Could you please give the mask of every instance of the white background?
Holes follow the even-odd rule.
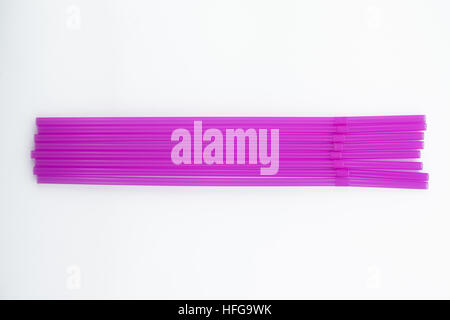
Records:
[[[449,149],[450,127],[450,1],[398,1],[190,0],[128,1],[32,1],[0,1],[0,298],[417,298],[450,298],[450,154]],[[278,188],[148,187],[38,185],[33,177],[31,155],[35,116],[156,116],[225,115],[234,116],[383,115],[388,114],[427,114],[428,125],[424,154],[425,171],[430,173],[430,187],[428,191],[360,188]]]

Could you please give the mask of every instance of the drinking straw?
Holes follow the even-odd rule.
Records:
[[[376,160],[321,160],[323,159],[311,160],[300,159],[297,161],[283,164],[281,168],[328,168],[332,169],[341,168],[364,168],[384,170],[406,170],[413,171],[422,170],[422,163],[414,161],[398,161]],[[173,164],[150,164],[148,160],[134,159],[104,160],[100,159],[35,159],[35,167],[38,168],[54,167],[61,168],[123,168],[149,168],[162,169],[173,168]],[[245,164],[235,168],[248,167],[255,167],[255,165]],[[200,168],[207,168],[211,166],[206,164],[197,166]],[[225,166],[227,170],[230,167]]]
[[[235,186],[349,186],[427,189],[428,173],[417,172],[422,169],[422,163],[410,159],[419,159],[426,127],[425,116],[421,115],[395,116],[315,117],[62,117],[42,117],[36,119],[37,133],[34,137],[35,149],[30,153],[35,163],[34,170],[38,183],[137,185]],[[222,148],[222,153],[212,162],[204,162],[203,149],[212,142],[202,136],[210,128],[223,135],[223,141],[214,148]],[[183,146],[182,163],[175,163],[172,157],[173,147],[182,141],[172,139],[172,134],[177,128],[189,133],[189,146]],[[232,140],[233,153],[230,159],[225,153],[230,151],[226,141],[227,129],[251,136],[255,139]],[[264,135],[268,136],[265,144],[250,147],[250,143],[257,143]],[[267,146],[266,161],[262,159],[261,146]],[[185,148],[192,148],[185,158]],[[271,136],[275,129],[277,136]]]
[[[167,157],[167,152],[137,151],[130,152],[128,151],[104,151],[100,150],[92,151],[87,150],[77,151],[42,151],[36,150],[32,152],[32,158],[39,159],[146,159],[150,161],[165,163],[171,159]],[[413,159],[420,158],[420,150],[409,150],[367,151],[363,151],[345,151],[341,152],[327,151],[314,151],[310,152],[302,151],[291,153],[285,153],[280,156],[280,161],[295,161],[299,159]]]
[[[283,147],[283,152],[310,151],[334,151],[338,149],[342,151],[379,150],[398,150],[419,149],[423,149],[423,141],[390,141],[388,142],[377,142],[355,143],[351,144],[343,143],[313,144],[315,143],[291,143]],[[56,143],[51,144],[38,142],[35,143],[35,150],[42,151],[89,151],[93,150],[98,151],[153,151],[155,152],[165,150],[170,152],[171,146],[167,142],[143,143],[136,143],[132,144],[128,143],[111,143],[107,144],[103,143],[80,143],[76,144]],[[199,144],[194,142],[192,145]]]
[[[313,125],[309,126],[303,125],[299,125],[283,126],[277,123],[276,126],[285,132],[290,134],[303,133],[363,133],[390,132],[417,131],[425,130],[426,126],[424,123],[387,124],[367,125],[354,126],[348,125],[344,126],[328,125]],[[106,133],[117,134],[121,133],[144,134],[152,134],[157,135],[172,132],[176,127],[172,126],[165,126],[160,124],[148,125],[93,126],[38,126],[38,133],[41,134],[95,134]],[[226,125],[218,125],[208,124],[208,126],[213,126],[218,129],[224,131],[230,127]],[[256,126],[248,124],[252,128]],[[339,130],[340,126],[343,129]]]
[[[397,124],[402,123],[425,123],[425,115],[412,115],[402,116],[370,116],[348,117],[40,117],[36,119],[36,124],[40,126],[65,125],[119,125],[160,124],[166,124],[170,125],[177,124],[188,124],[194,121],[207,121],[215,125],[225,124],[240,125],[250,123],[256,125],[266,124],[271,125],[276,124],[304,124],[308,125],[315,124],[338,124],[363,125],[380,123],[385,124],[393,123]]]
[[[77,176],[81,175],[116,176],[213,176],[237,176],[244,177],[253,176],[257,177],[260,176],[259,169],[254,167],[234,168],[231,169],[222,167],[218,168],[213,167],[205,168],[191,167],[186,169],[174,168],[163,169],[147,168],[72,168],[68,170],[65,168],[49,168],[35,167],[33,172],[37,175],[46,176]],[[334,169],[303,169],[281,168],[277,174],[278,177],[333,177],[343,175],[351,177],[391,178],[399,178],[407,180],[415,180],[428,181],[428,174],[419,172],[402,172],[381,170],[347,169],[341,169],[341,171]]]
[[[285,135],[284,140],[288,139],[292,143],[300,143],[304,142],[313,143],[321,143],[344,142],[348,144],[366,142],[412,141],[424,139],[424,133],[420,131],[410,131],[406,132],[375,133],[367,134],[356,134],[348,133],[344,135],[332,133],[300,134],[293,136]],[[139,134],[132,134],[128,133],[120,134],[75,134],[35,134],[35,142],[44,143],[55,143],[62,142],[66,144],[71,143],[118,143],[167,142],[167,135]],[[279,135],[283,135],[282,131]]]
[[[90,177],[83,176],[75,177],[54,177],[39,176],[37,178],[38,183],[77,184],[112,185],[143,185],[166,186],[343,186],[366,187],[400,188],[413,189],[427,189],[427,181],[422,181],[400,180],[378,179],[368,179],[348,178],[344,180],[333,178],[294,178],[272,177],[268,178],[262,177],[251,178],[241,177],[222,178],[212,177],[109,177],[94,176]]]

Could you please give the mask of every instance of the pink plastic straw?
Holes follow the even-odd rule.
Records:
[[[38,183],[77,184],[112,185],[145,185],[168,186],[343,186],[366,187],[400,188],[411,189],[427,189],[428,185],[426,181],[397,180],[379,179],[363,179],[351,178],[347,179],[329,178],[288,178],[272,177],[268,178],[262,177],[251,178],[239,177],[224,178],[208,177],[188,177],[131,177],[88,177],[84,176],[78,177],[54,177],[38,176]]]
[[[328,168],[332,169],[341,168],[353,168],[387,170],[422,170],[422,163],[413,161],[357,160],[300,160],[284,164],[282,168]],[[133,159],[131,160],[108,160],[86,159],[35,159],[35,168],[49,168],[53,167],[60,168],[120,168],[150,168],[161,169],[174,168],[171,164],[164,164],[152,165],[146,160]],[[239,167],[252,167],[252,165],[246,164]],[[203,168],[210,167],[206,164]]]
[[[425,123],[425,115],[401,115],[399,116],[368,116],[346,117],[46,117],[36,118],[36,124],[40,127],[58,125],[129,125],[152,124],[162,124],[173,125],[186,124],[198,120],[206,121],[214,125],[226,124],[237,125],[242,125],[251,123],[259,125],[288,124],[304,124],[308,125],[323,124],[345,124],[356,125],[400,123]]]
[[[375,133],[369,134],[354,134],[348,133],[344,135],[337,135],[333,133],[302,134],[291,136],[288,135],[285,137],[294,143],[333,143],[337,138],[344,139],[344,142],[348,144],[366,142],[378,142],[403,141],[424,140],[424,133],[419,131],[409,131],[407,132]],[[35,134],[35,142],[44,143],[63,143],[67,144],[72,143],[122,143],[142,143],[167,142],[167,136],[157,136],[150,134],[103,134]]]
[[[409,159],[419,159],[426,127],[425,116],[421,115],[405,116],[319,117],[92,117],[36,118],[37,132],[34,138],[36,148],[30,153],[35,162],[34,172],[39,183],[135,185],[236,186],[345,186],[427,189],[428,174],[416,171],[422,170],[422,163]]]
[[[168,126],[159,124],[149,125],[131,125],[109,126],[46,126],[38,127],[38,133],[41,134],[111,134],[121,134],[125,133],[134,134],[146,134],[159,135],[163,136],[177,128],[172,125]],[[347,125],[344,131],[350,133],[373,133],[392,132],[415,131],[425,130],[426,127],[424,123],[407,123],[403,124],[384,124],[351,126]],[[275,124],[285,132],[289,134],[320,133],[336,133],[336,126],[331,124],[329,125],[309,125],[311,126],[302,125],[280,126],[279,124]],[[209,124],[220,130],[224,131],[230,126],[226,125],[216,126]],[[255,124],[250,127],[257,127]]]

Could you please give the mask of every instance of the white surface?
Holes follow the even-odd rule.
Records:
[[[212,0],[109,1],[0,1],[0,298],[450,298],[449,110],[450,98],[450,26],[448,1],[310,1]],[[33,176],[30,155],[35,116],[260,115],[302,116],[313,115],[382,115],[387,114],[427,114],[428,126],[423,160],[431,178],[429,191],[357,188],[265,188],[141,187],[37,185]]]

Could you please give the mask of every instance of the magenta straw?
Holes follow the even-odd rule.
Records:
[[[35,142],[35,151],[148,151],[157,152],[161,150],[168,150],[170,153],[170,146],[163,142],[151,143],[133,143],[133,144],[121,142],[112,144],[96,143],[80,143],[76,144],[56,143],[51,144],[47,143]],[[388,150],[397,150],[424,149],[423,141],[390,141],[388,142],[377,142],[355,143],[352,144],[342,143],[338,145],[340,151],[379,150],[379,151]],[[306,143],[300,143],[294,142],[289,145],[283,146],[283,151],[289,152],[304,151],[334,151],[338,147],[333,143],[322,144]]]
[[[402,116],[370,116],[348,117],[57,117],[37,118],[36,123],[39,127],[57,125],[70,125],[74,126],[85,125],[122,125],[159,124],[175,125],[191,123],[198,120],[207,121],[212,124],[216,125],[220,124],[243,125],[251,123],[256,124],[273,125],[274,123],[283,124],[303,124],[307,125],[316,124],[360,124],[364,125],[368,124],[413,123],[425,123],[425,115],[410,115]]]
[[[278,127],[283,129],[283,131],[289,134],[318,133],[370,133],[392,132],[415,131],[425,130],[426,127],[424,123],[387,124],[365,125],[349,125],[337,127],[331,124],[327,125],[312,125],[308,126],[302,125],[281,126],[278,124],[274,123]],[[125,133],[136,134],[146,134],[159,135],[176,129],[176,127],[157,124],[153,125],[150,124],[146,125],[131,125],[109,126],[48,126],[38,127],[38,134],[81,134],[121,134]],[[209,124],[220,130],[224,131],[230,126],[224,125],[216,126]],[[257,125],[262,126],[266,127],[266,125]]]
[[[420,150],[424,148],[423,140],[426,127],[425,115],[408,115],[403,116],[322,117],[81,117],[36,118],[37,133],[34,137],[35,147],[31,154],[35,162],[34,172],[39,183],[122,185],[213,186],[340,186],[427,189],[428,174],[420,171],[423,163],[411,160],[420,158]]]
[[[236,177],[228,178],[194,177],[196,178],[170,177],[135,177],[131,178],[111,177],[54,177],[38,176],[38,183],[75,184],[110,185],[146,185],[169,186],[343,186],[366,187],[400,188],[409,189],[427,189],[428,184],[424,181],[370,179],[361,179],[315,178],[254,178]]]
[[[344,135],[332,133],[318,134],[303,134],[291,136],[287,135],[284,138],[295,143],[323,143],[344,142],[348,144],[366,142],[374,142],[378,143],[396,141],[403,141],[424,140],[424,133],[419,131],[412,131],[410,132],[372,133],[373,134],[354,134],[348,133]],[[157,136],[150,134],[134,134],[126,133],[124,134],[37,134],[35,136],[35,142],[44,143],[83,143],[103,143],[107,144],[114,143],[142,143],[167,142],[167,136]]]
[[[259,168],[236,168],[232,169],[220,168],[219,169],[209,168],[171,169],[137,168],[73,168],[69,171],[65,168],[43,168],[35,167],[34,174],[41,176],[76,176],[80,175],[135,176],[231,176],[239,176],[243,177],[252,176],[256,177],[260,176],[259,172]],[[362,178],[363,177],[392,179],[399,178],[407,180],[415,180],[428,181],[428,174],[419,172],[406,172],[367,170],[349,169],[342,169],[339,172],[334,169],[298,169],[282,168],[277,175],[279,177],[326,177],[345,176]]]
[[[281,168],[299,168],[303,169],[308,168],[328,168],[332,169],[345,168],[351,168],[387,170],[406,170],[413,171],[422,170],[422,163],[414,161],[406,161],[350,160],[299,160],[299,161],[287,163]],[[35,159],[35,168],[86,168],[148,168],[161,169],[174,168],[171,164],[163,164],[153,165],[149,164],[147,160],[108,160],[86,159]],[[254,167],[253,165],[246,164],[239,167]],[[202,168],[208,168],[208,165],[201,165]],[[230,168],[225,166],[225,171]]]
[[[156,152],[148,151],[104,151],[100,150],[94,151],[87,150],[77,151],[41,151],[37,150],[32,152],[32,158],[39,159],[146,159],[151,163],[168,163],[167,152],[161,151]],[[420,158],[420,150],[411,150],[399,151],[395,150],[389,151],[345,151],[341,152],[329,151],[295,152],[289,153],[287,152],[280,156],[280,161],[296,161],[302,159],[413,159]]]

